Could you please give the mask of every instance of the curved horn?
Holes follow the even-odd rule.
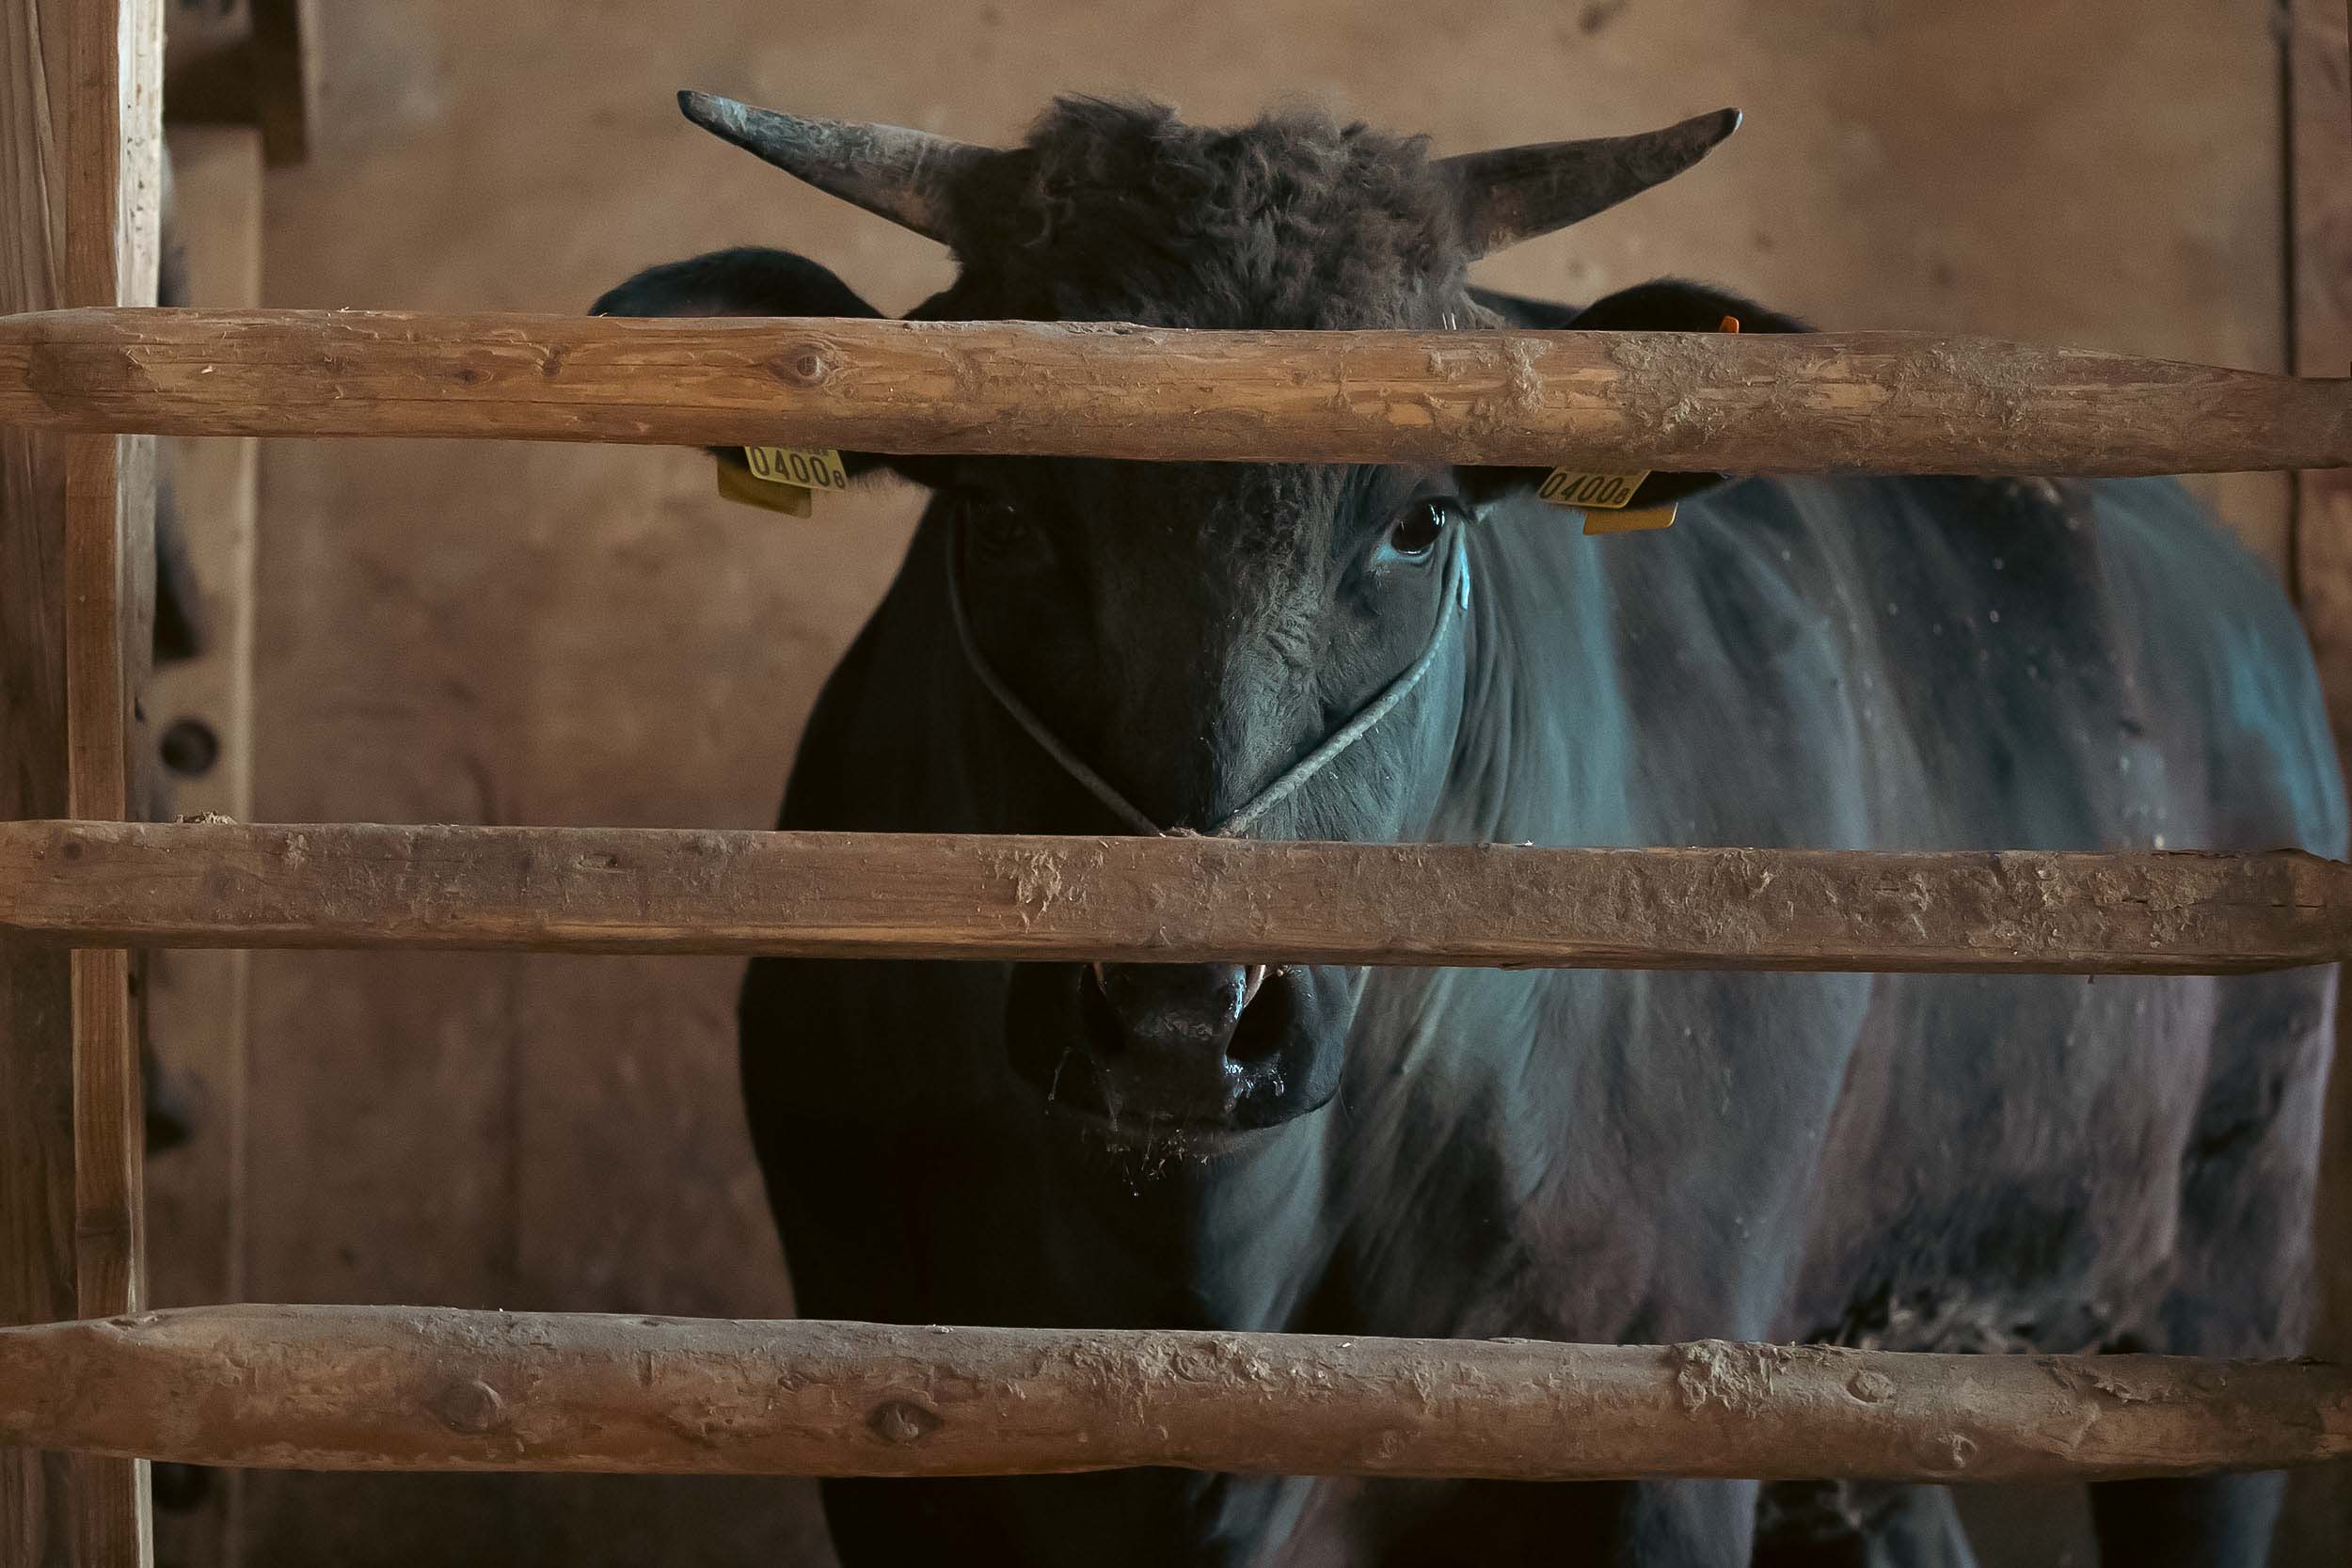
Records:
[[[1508,148],[1442,159],[1435,166],[1455,183],[1464,236],[1474,258],[1569,225],[1600,212],[1691,167],[1740,125],[1740,112],[1726,108],[1646,134]]]
[[[988,149],[901,127],[796,117],[695,91],[680,91],[677,101],[685,118],[813,186],[934,240],[949,244],[947,185],[992,151]]]

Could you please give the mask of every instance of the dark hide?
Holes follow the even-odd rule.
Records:
[[[1315,969],[1270,979],[1261,998],[1306,1085],[1242,1104],[1218,1136],[1131,1106],[1116,1132],[1101,1119],[1107,1045],[1076,967],[756,960],[740,1004],[747,1111],[806,1313],[898,1322],[1182,1326],[1582,1340],[1805,1339],[1910,1349],[2291,1353],[2300,1347],[2312,1183],[2335,988],[2332,970],[2220,980]],[[905,466],[940,490],[891,592],[830,681],[803,742],[782,825],[834,830],[1102,832],[1117,825],[991,703],[948,631],[946,552],[960,547],[976,637],[1015,689],[1088,760],[1167,826],[1200,826],[1245,800],[1412,659],[1437,617],[1438,570],[1380,553],[1418,497],[1472,501],[1470,611],[1422,686],[1362,746],[1261,828],[1280,836],[1558,844],[2345,850],[2345,807],[2308,650],[2278,588],[2170,483],[2045,483],[1943,479],[1733,483],[1693,496],[1670,532],[1589,539],[1510,473],[993,460]],[[1193,130],[1152,112],[1069,103],[959,192],[961,281],[919,312],[1259,327],[1563,325],[1791,327],[1750,304],[1688,285],[1653,285],[1573,314],[1466,289],[1416,144],[1290,116],[1231,134]],[[1966,1550],[1942,1492],[1792,1486],[1710,1482],[1581,1486],[1359,1484],[1131,1471],[1074,1478],[828,1483],[828,1513],[847,1563],[1962,1563]],[[2173,1483],[2101,1511],[2134,1564],[2260,1561],[2275,1485]],[[739,277],[739,294],[686,287],[693,309],[841,310],[840,284],[795,259],[736,256],[681,278]],[[664,309],[644,279],[606,305]]]

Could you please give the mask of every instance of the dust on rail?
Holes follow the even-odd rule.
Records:
[[[2352,1454],[2352,1370],[2330,1365],[2175,1358],[1944,1355],[1712,1342],[1651,1347],[1194,1332],[933,1328],[804,1321],[746,1322],[373,1307],[246,1306],[0,1330],[0,1442],[211,1465],[359,1470],[536,1470],[869,1475],[1047,1473],[1152,1465],[1223,1471],[1559,1480],[1665,1475],[1931,1481],[2118,1477],[2296,1465]]]
[[[856,957],[1954,972],[2235,973],[2338,961],[2352,944],[2352,867],[2291,850],[2250,854],[1995,852],[1904,853],[1771,849],[1593,849],[1500,845],[1380,845],[1232,840],[357,825],[272,826],[215,823],[0,822],[0,930],[87,945],[506,949],[586,952],[762,953]]]
[[[1438,462],[1718,471],[2120,475],[2352,466],[2352,384],[1977,339],[1880,333],[1784,335],[1507,331],[1207,332],[1114,325],[812,319],[631,320],[534,315],[90,309],[0,317],[0,420],[63,430],[189,435],[439,436],[672,443],[776,443],[892,452],[1027,453],[1192,461]]]

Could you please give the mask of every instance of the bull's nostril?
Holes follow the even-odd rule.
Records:
[[[1233,1009],[1236,1015],[1248,1008],[1259,994],[1269,973],[1269,967],[1262,962],[1239,967],[1241,982],[1239,996]],[[1097,960],[1087,965],[1097,990],[1106,996],[1113,994],[1112,981],[1104,962]]]

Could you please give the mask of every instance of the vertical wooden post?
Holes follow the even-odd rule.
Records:
[[[152,440],[79,436],[58,443],[6,433],[0,443],[0,812],[126,815],[131,716],[151,564]],[[125,953],[75,953],[69,959],[8,950],[0,961],[0,1142],[6,1148],[1,1308],[12,1321],[126,1312],[138,1304],[140,1105]],[[151,303],[155,285],[162,24],[159,0],[15,0],[0,17],[0,309]],[[8,1563],[141,1568],[151,1558],[144,1465],[11,1452],[0,1458],[0,1551]]]
[[[12,1324],[74,1316],[70,965],[65,955],[0,944],[0,1318]],[[0,816],[45,817],[67,804],[63,657],[64,441],[0,426]],[[35,4],[0,7],[0,312],[58,306],[64,179],[48,90],[62,34]],[[0,1562],[46,1565],[68,1559],[65,1457],[0,1448]]]

